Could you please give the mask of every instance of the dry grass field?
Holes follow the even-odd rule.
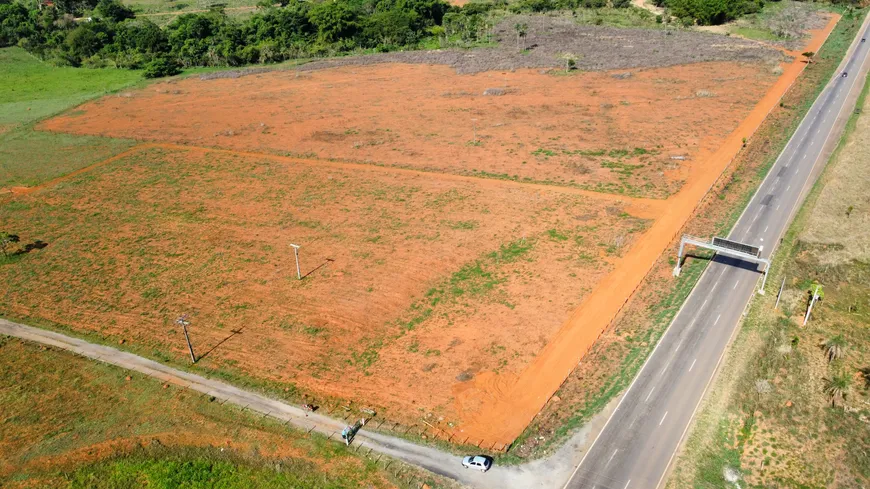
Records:
[[[861,115],[852,120],[849,135],[831,162],[787,235],[774,270],[774,290],[784,279],[784,289],[778,309],[774,309],[775,293],[755,303],[725,363],[722,374],[702,411],[685,456],[679,462],[671,488],[701,487],[723,483],[727,471],[733,482],[745,487],[862,488],[870,484],[870,310],[866,301],[870,293],[870,236],[867,232],[870,207],[866,194],[870,171],[866,163],[870,145],[870,117]],[[802,326],[810,291],[821,284],[824,298],[817,304],[807,325]],[[870,108],[865,91],[862,114]]]

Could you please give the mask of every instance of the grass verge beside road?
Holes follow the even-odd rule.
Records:
[[[852,115],[842,142],[785,236],[773,266],[766,296],[757,298],[728,353],[720,373],[702,407],[668,485],[670,489],[720,487],[780,487],[811,488],[866,487],[870,481],[870,347],[870,313],[865,302],[870,293],[867,277],[868,267],[866,220],[869,205],[861,200],[863,185],[870,177],[864,161],[870,148],[870,119],[865,115]],[[802,327],[808,296],[815,283],[823,286],[824,298],[814,309],[810,322]],[[869,109],[866,98],[870,85],[865,85],[858,106],[863,112]],[[776,286],[785,284],[777,310]]]
[[[670,276],[677,250],[675,245],[656,264],[611,330],[604,334],[542,411],[514,444],[509,454],[503,457],[502,463],[517,463],[551,454],[576,429],[588,422],[629,385],[697,281],[707,264],[706,260],[689,260],[677,280]],[[818,95],[830,79],[856,35],[867,10],[856,10],[852,16],[844,15],[816,57],[816,62],[810,65],[737,158],[707,196],[684,231],[695,236],[723,235],[730,230]]]
[[[3,406],[3,420],[0,425],[0,487],[178,487],[182,479],[189,488],[221,487],[232,488],[264,487],[403,488],[413,475],[417,486],[424,482],[433,487],[443,487],[434,477],[393,462],[389,472],[376,463],[320,436],[289,430],[277,422],[231,408],[198,393],[68,353],[0,336],[0,402]],[[400,466],[405,473],[400,481],[393,475]]]

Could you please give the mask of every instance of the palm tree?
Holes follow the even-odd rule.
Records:
[[[528,28],[528,24],[522,23],[516,23],[514,27],[517,34],[517,46],[520,51],[524,50],[524,43],[520,50],[520,42],[521,38],[525,38],[527,34]]]
[[[830,379],[825,379],[825,393],[831,399],[832,407],[836,407],[838,401],[843,401],[848,395],[850,387],[850,377],[842,373],[833,375]]]
[[[848,345],[842,335],[837,335],[827,340],[824,345],[827,358],[829,362],[842,358],[845,354],[846,349]]]

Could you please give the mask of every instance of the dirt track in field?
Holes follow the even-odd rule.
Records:
[[[783,74],[752,112],[728,138],[718,151],[705,161],[704,171],[692,174],[681,192],[668,200],[668,208],[619,265],[601,281],[521,376],[507,384],[496,376],[489,376],[475,384],[460,386],[457,390],[457,403],[461,405],[468,399],[475,409],[463,418],[477,420],[463,426],[465,432],[488,439],[511,442],[518,437],[571,372],[600,335],[615,318],[661,254],[678,234],[704,196],[742,147],[742,138],[750,138],[807,65],[797,59],[785,67]],[[804,50],[817,52],[837,23],[839,16],[832,16],[825,28],[811,32],[813,36]]]
[[[457,376],[484,371],[522,371],[570,311],[644,231],[649,222],[640,215],[657,215],[663,202],[596,195],[574,189],[334,162],[310,162],[287,157],[147,143],[83,171],[16,196],[19,209],[0,207],[0,218],[23,235],[50,243],[38,257],[4,269],[0,310],[47,319],[80,331],[90,331],[182,358],[185,353],[167,311],[187,311],[197,326],[190,328],[203,368],[238,371],[285,386],[292,385],[318,398],[358,399],[390,419],[406,420],[419,406],[454,419],[448,405]],[[296,280],[291,243],[301,243],[302,281]],[[31,276],[49,277],[38,284],[26,285]]]
[[[410,414],[420,407],[442,412],[455,421],[457,437],[480,438],[499,445],[508,444],[518,436],[619,311],[655,261],[691,216],[693,209],[778,100],[804,67],[800,61],[790,62],[775,83],[769,73],[752,66],[729,63],[711,63],[636,71],[623,79],[606,73],[561,77],[530,72],[486,73],[458,78],[447,68],[410,66],[345,67],[321,72],[257,74],[240,80],[182,81],[85,104],[75,113],[44,122],[43,129],[232,148],[228,153],[251,156],[250,150],[300,154],[458,175],[472,182],[491,182],[478,176],[515,179],[518,189],[536,181],[584,190],[593,189],[664,198],[660,207],[645,199],[625,199],[645,207],[655,222],[613,265],[560,328],[533,318],[512,325],[504,339],[528,335],[523,324],[548,340],[538,352],[527,341],[522,350],[525,359],[507,368],[493,368],[494,357],[478,356],[470,370],[474,378],[451,382],[452,374],[431,383],[420,383],[418,377],[391,378],[389,374],[405,367],[412,338],[382,355],[382,380],[354,387],[359,395],[398,404]],[[422,406],[403,405],[412,396],[383,396],[390,388],[413,394],[415,389],[430,389]],[[451,346],[440,345],[436,328],[416,339],[442,353]],[[816,50],[833,27],[834,22],[816,34],[807,50]],[[230,92],[248,101],[227,107],[219,102]],[[507,88],[504,95],[482,97],[482,91],[494,86]],[[524,112],[518,121],[510,118],[510,110],[520,104]],[[457,368],[463,355],[474,355],[469,345],[452,360]],[[471,131],[456,121],[477,119]],[[690,157],[680,164],[669,158],[675,153]],[[606,194],[586,193],[591,198],[613,199]],[[583,94],[565,103],[564,93]],[[589,127],[590,122],[604,120],[604,127]],[[336,383],[329,394],[346,392]],[[461,332],[474,333],[471,322]],[[380,168],[386,173],[403,170]],[[300,100],[293,107],[286,100]]]

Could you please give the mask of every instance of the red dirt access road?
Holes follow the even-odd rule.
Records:
[[[783,74],[753,110],[704,165],[695,166],[686,184],[679,193],[670,198],[663,214],[610,274],[606,276],[563,325],[554,338],[519,377],[513,383],[493,373],[478,376],[472,381],[455,387],[457,410],[464,421],[460,427],[461,438],[483,439],[490,443],[509,445],[520,435],[617,315],[661,255],[678,234],[708,191],[742,148],[742,139],[751,137],[807,65],[797,55],[793,62],[785,66]],[[812,32],[813,37],[803,50],[817,52],[835,26],[840,17],[833,14],[824,29]]]

